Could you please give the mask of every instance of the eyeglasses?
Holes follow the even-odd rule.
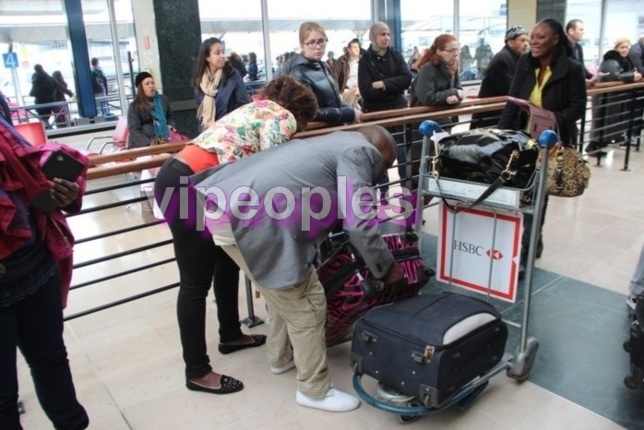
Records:
[[[322,38],[317,40],[313,40],[303,43],[310,48],[314,48],[314,47],[318,46],[322,47],[326,45],[328,40],[327,38]]]

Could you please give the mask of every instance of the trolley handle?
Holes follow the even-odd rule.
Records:
[[[381,280],[373,278],[365,279],[360,281],[360,287],[365,297],[372,297],[377,295],[383,292],[385,288],[385,283]]]
[[[360,287],[365,297],[371,297],[375,296],[384,292],[386,287],[385,282],[380,279],[371,278],[367,279],[360,279]],[[403,287],[408,285],[408,280],[406,274],[401,281],[390,287],[391,288],[396,288]]]

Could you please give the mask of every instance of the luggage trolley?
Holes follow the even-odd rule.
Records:
[[[496,199],[493,194],[480,199],[487,187],[483,184],[456,180],[436,178],[433,174],[429,149],[434,133],[440,132],[440,126],[435,122],[426,120],[420,126],[419,130],[423,136],[418,195],[419,205],[425,195],[444,197],[457,201],[459,205],[470,205],[474,202],[480,202],[480,206],[491,210],[500,209],[512,212],[533,213],[533,218],[530,234],[530,244],[528,248],[524,286],[524,299],[522,320],[521,324],[505,321],[509,325],[520,328],[519,346],[514,354],[505,353],[499,363],[488,371],[472,380],[437,407],[427,407],[421,399],[398,392],[379,382],[375,393],[371,394],[363,387],[361,374],[355,369],[353,384],[354,388],[363,401],[375,407],[398,415],[398,421],[402,424],[411,423],[421,416],[434,414],[455,405],[462,409],[467,408],[485,388],[493,376],[504,371],[507,376],[521,382],[526,380],[533,365],[538,347],[538,339],[528,336],[528,322],[536,247],[546,190],[548,153],[559,141],[557,134],[549,130],[542,132],[537,141],[541,151],[541,161],[528,190],[500,187]],[[533,192],[532,206],[521,203],[521,193]],[[466,198],[449,185],[470,185]],[[422,214],[420,210],[416,222],[418,232],[422,221]],[[506,192],[506,199],[497,198]],[[491,288],[488,283],[488,297]],[[471,192],[472,189],[481,191]]]

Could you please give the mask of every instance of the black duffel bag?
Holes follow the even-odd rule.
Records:
[[[438,142],[439,148],[439,156],[435,158],[434,170],[438,173],[438,177],[455,179],[488,184],[492,184],[500,178],[503,186],[523,189],[528,188],[534,176],[539,152],[537,144],[526,134],[519,131],[491,129],[475,129],[459,133],[452,134],[443,138]]]

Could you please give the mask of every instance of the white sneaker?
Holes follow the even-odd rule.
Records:
[[[334,412],[342,412],[354,410],[360,406],[360,400],[353,396],[333,388],[330,388],[322,399],[315,399],[305,395],[299,391],[296,392],[296,401],[299,405],[311,408]]]
[[[293,359],[284,365],[279,367],[275,367],[271,366],[270,367],[271,372],[275,374],[281,374],[286,372],[296,367],[294,360]]]

